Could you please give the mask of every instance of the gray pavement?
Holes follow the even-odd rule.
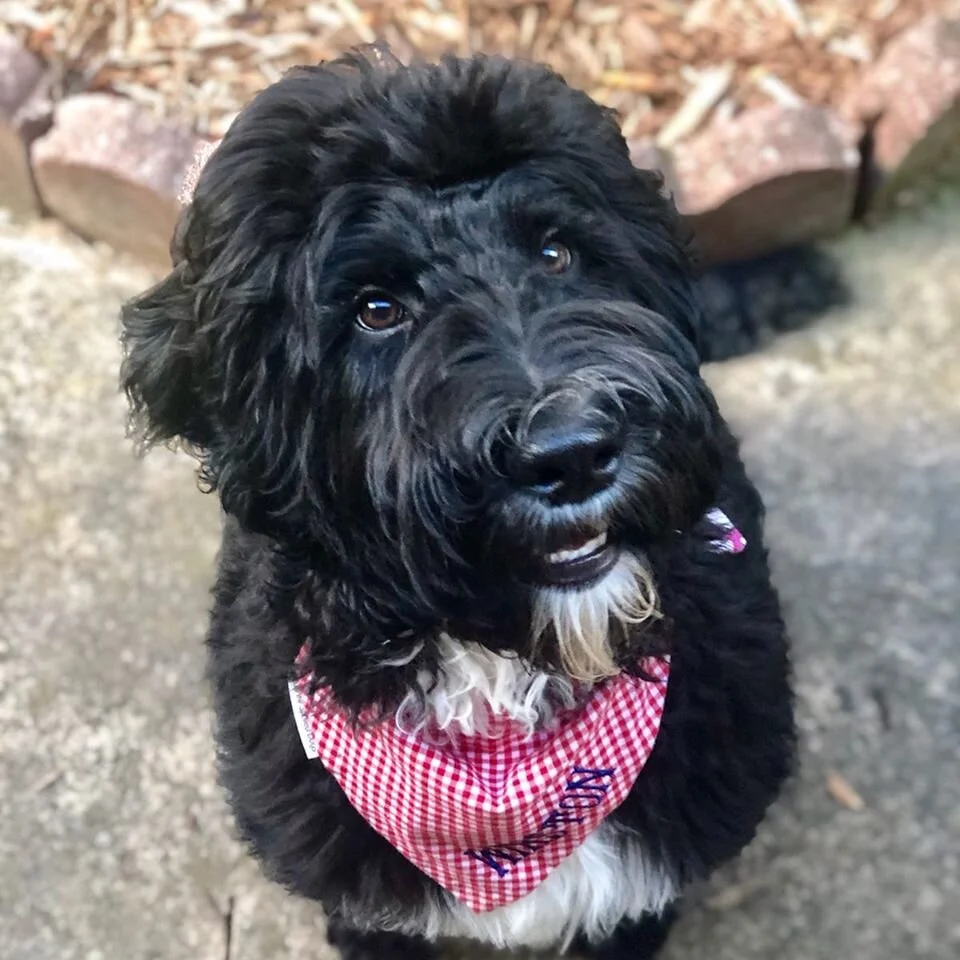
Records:
[[[200,647],[218,525],[216,504],[196,491],[188,459],[162,452],[137,462],[123,436],[124,405],[115,392],[117,306],[150,278],[111,254],[81,245],[48,226],[17,229],[0,224],[0,956],[5,960],[310,960],[328,957],[317,912],[263,882],[234,842],[214,780]],[[794,632],[804,746],[802,771],[742,859],[693,896],[664,960],[953,960],[960,955],[960,264],[960,199],[956,195],[877,234],[848,237],[835,249],[854,292],[853,304],[752,354],[709,371],[767,501],[775,570]],[[862,810],[848,809],[825,789],[833,770],[864,800]]]

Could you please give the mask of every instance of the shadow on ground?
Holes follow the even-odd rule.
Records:
[[[843,274],[841,261],[831,250],[821,247],[806,246],[787,249],[757,260],[717,266],[703,272],[698,281],[698,292],[703,311],[701,354],[705,361],[714,362],[723,361],[752,352],[770,343],[782,334],[807,328],[825,316],[851,304],[854,296]]]

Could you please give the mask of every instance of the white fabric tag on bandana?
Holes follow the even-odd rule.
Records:
[[[597,685],[584,703],[560,716],[556,726],[530,734],[508,732],[498,738],[464,737],[440,746],[402,731],[388,720],[368,727],[352,723],[324,687],[310,693],[308,676],[289,684],[293,713],[308,758],[319,758],[363,818],[410,861],[475,912],[485,912],[509,904],[530,892],[624,801],[652,752],[658,734],[669,678],[669,660],[646,658],[641,665],[649,681],[622,674]],[[707,516],[724,534],[714,545],[719,551],[737,553],[745,548],[744,538],[719,510]]]

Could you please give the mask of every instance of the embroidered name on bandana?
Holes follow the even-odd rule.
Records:
[[[307,676],[289,685],[293,711],[307,757],[320,759],[361,816],[411,862],[475,912],[485,912],[511,903],[532,891],[624,801],[651,754],[660,728],[669,676],[669,662],[650,658],[641,663],[650,681],[621,674],[597,686],[585,703],[563,715],[555,726],[531,735],[508,732],[499,738],[461,737],[451,744],[434,744],[402,731],[388,721],[369,728],[353,726],[325,687],[309,694]],[[740,553],[746,544],[741,535],[718,510],[708,516],[724,536],[713,544],[721,552]]]

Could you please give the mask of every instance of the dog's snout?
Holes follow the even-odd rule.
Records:
[[[615,481],[623,446],[623,427],[619,418],[597,410],[588,410],[575,413],[547,407],[540,410],[532,419],[519,441],[511,459],[513,479],[520,486],[555,505],[580,502],[588,499],[610,486]]]

